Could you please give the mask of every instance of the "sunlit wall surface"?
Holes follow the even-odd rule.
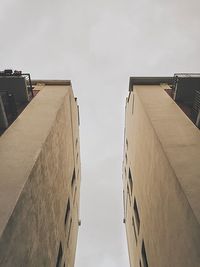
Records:
[[[200,134],[199,130],[177,105],[165,90],[171,90],[168,84],[163,84],[162,78],[159,83],[153,84],[134,85],[130,88],[130,92],[126,104],[126,113],[123,170],[124,196],[124,213],[128,244],[130,261],[131,267],[145,267],[158,266],[167,267],[171,266],[182,267],[189,267],[193,266],[198,267],[200,264],[200,204]]]

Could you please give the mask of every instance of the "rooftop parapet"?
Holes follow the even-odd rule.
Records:
[[[175,73],[173,77],[165,76],[167,77],[130,77],[129,86],[129,91],[134,91],[134,86],[139,85],[156,85],[167,84],[171,90],[167,90],[168,93],[179,106],[192,121],[200,129],[200,73]]]

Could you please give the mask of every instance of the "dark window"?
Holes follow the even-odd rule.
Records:
[[[126,138],[126,144],[128,150],[128,140]]]
[[[70,202],[68,198],[68,200],[67,207],[65,215],[65,225],[66,225],[69,217],[70,211]]]
[[[67,243],[67,247],[69,244],[70,237],[71,231],[72,219],[71,217],[69,229]]]
[[[126,215],[126,212],[125,205],[126,207],[125,202],[125,198],[124,189],[123,192],[123,200],[124,214],[124,219]]]
[[[130,204],[131,204],[130,192],[129,191],[129,186],[127,184],[127,193]]]
[[[79,169],[78,169],[76,177],[77,177],[77,181],[79,178]]]
[[[140,267],[142,267],[141,263],[141,259],[139,262]]]
[[[134,105],[134,95],[133,95],[132,108],[132,113],[133,115]]]
[[[132,216],[132,223],[135,237],[136,242],[137,244],[137,237],[135,225],[134,218]]]
[[[62,246],[60,242],[60,244],[58,253],[56,267],[61,267],[61,265],[63,253]]]
[[[80,117],[79,110],[79,106],[77,106],[78,116],[78,125],[80,125]]]
[[[71,186],[73,187],[75,180],[75,167],[74,169],[71,182]]]
[[[140,225],[140,221],[139,214],[137,206],[136,200],[134,197],[134,211],[136,222],[138,233],[139,234]]]
[[[126,165],[128,160],[127,157],[127,153],[125,153]]]
[[[74,197],[73,202],[73,206],[75,203],[76,197],[77,187],[75,187]]]
[[[148,264],[146,252],[145,248],[144,241],[142,241],[142,252],[141,250],[142,254],[142,258],[143,264],[144,267],[148,267]]]
[[[132,195],[133,184],[131,172],[130,167],[129,170],[129,174],[128,178],[129,176],[129,180],[131,192]]]

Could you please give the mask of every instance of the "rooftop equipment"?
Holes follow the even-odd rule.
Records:
[[[198,128],[200,128],[200,91],[196,90],[195,92],[193,104],[192,111],[193,118],[195,123]]]
[[[200,91],[200,74],[191,74],[182,73],[178,74],[174,74],[174,100],[178,102],[181,102],[187,105],[192,107],[193,105],[194,100],[195,96],[195,91]]]
[[[33,96],[33,89],[31,81],[30,74],[15,70],[14,73],[11,69],[7,69],[3,71],[0,71],[0,133],[2,133],[16,118],[23,109],[26,106]]]
[[[174,83],[173,87],[174,93],[174,100],[178,103],[180,103],[186,106],[191,110],[190,114],[190,118],[199,129],[200,127],[200,74],[179,73],[174,75]]]

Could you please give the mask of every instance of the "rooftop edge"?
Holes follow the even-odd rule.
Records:
[[[175,77],[169,76],[159,77],[151,76],[153,77],[142,76],[140,77],[130,77],[129,82],[129,91],[133,91],[133,85],[158,85],[162,83],[173,84],[174,78]]]
[[[35,85],[39,83],[47,85],[64,85],[71,86],[71,80],[37,80],[33,79],[32,81],[32,85]]]

